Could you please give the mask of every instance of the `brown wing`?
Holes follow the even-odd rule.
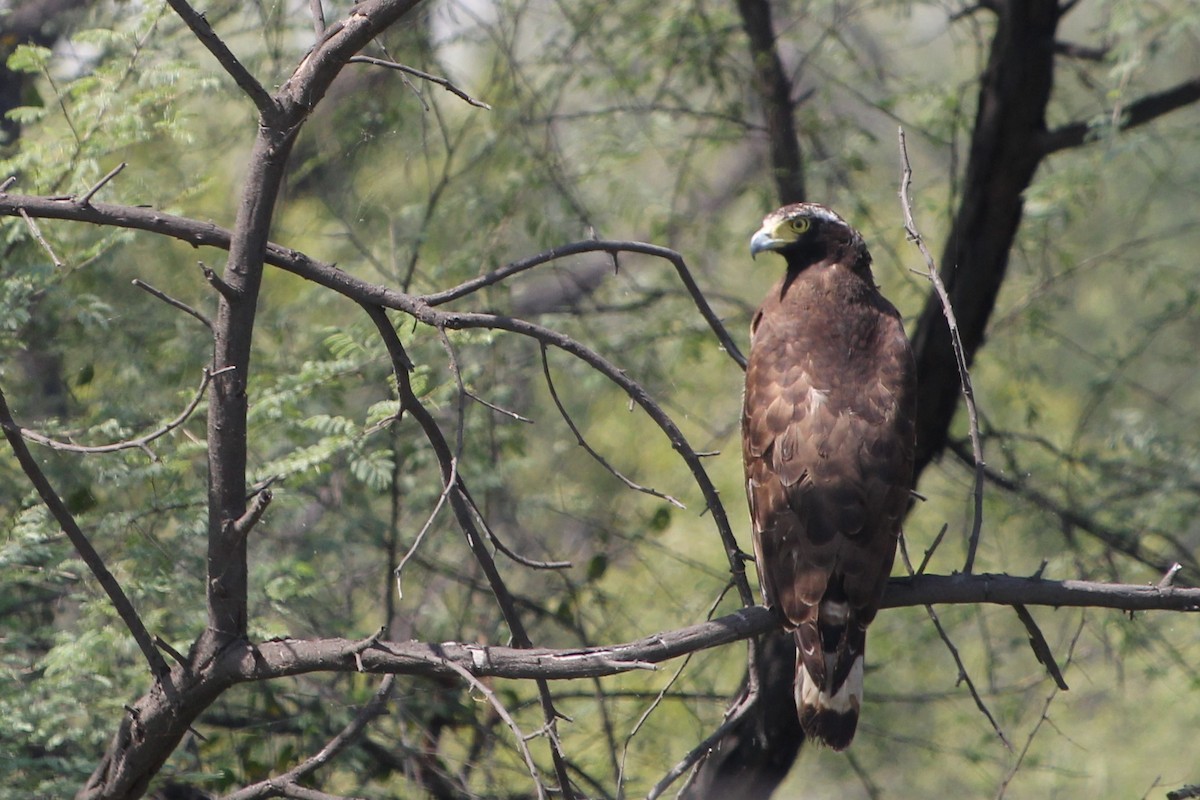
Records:
[[[758,571],[767,603],[780,609],[796,632],[801,655],[817,683],[836,689],[845,678],[856,655],[862,655],[865,627],[874,617],[893,562],[900,521],[907,502],[913,455],[914,384],[912,358],[897,312],[876,293],[854,305],[800,303],[804,297],[781,283],[756,316],[746,382],[743,417],[743,451]],[[849,616],[833,642],[817,622],[822,598],[849,606]],[[820,653],[831,648],[840,651],[831,664],[835,674],[826,677],[826,660]]]

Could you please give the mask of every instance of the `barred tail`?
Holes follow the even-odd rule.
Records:
[[[822,686],[810,673],[801,655],[797,659],[795,686],[795,700],[801,724],[807,735],[838,751],[846,749],[854,737],[859,715],[863,692],[863,655],[856,654],[845,678],[839,686]],[[827,685],[838,671],[830,663],[824,671]],[[830,660],[834,658],[834,654],[817,654]]]

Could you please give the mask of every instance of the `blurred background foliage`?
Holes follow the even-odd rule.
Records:
[[[445,0],[425,4],[367,53],[446,77],[491,109],[477,108],[435,85],[364,64],[347,68],[300,136],[272,239],[374,282],[429,293],[553,246],[594,237],[649,241],[679,250],[738,342],[779,265],[749,261],[746,239],[774,203],[742,26],[733,2]],[[1062,24],[1065,38],[1096,52],[1060,60],[1050,122],[1091,121],[1092,140],[1048,159],[1031,189],[1008,277],[974,371],[990,471],[979,565],[983,571],[1153,583],[1174,560],[1188,585],[1200,578],[1200,381],[1197,376],[1200,110],[1191,107],[1129,132],[1115,127],[1130,100],[1200,73],[1200,5],[1082,0]],[[1057,693],[1009,608],[952,607],[938,613],[1013,749],[1006,748],[960,684],[956,666],[922,609],[889,610],[874,625],[864,727],[848,756],[806,749],[780,797],[1155,797],[1199,778],[1200,638],[1190,616],[1035,609],[1071,688]],[[274,483],[276,499],[251,543],[252,635],[337,636],[504,643],[508,633],[450,514],[436,516],[396,582],[391,570],[411,551],[441,494],[436,462],[412,421],[396,421],[387,355],[354,305],[287,274],[268,271],[260,308],[251,394],[251,474]],[[417,366],[416,387],[449,432],[461,431],[461,470],[495,535],[526,558],[573,563],[553,573],[502,562],[537,644],[563,647],[624,641],[733,610],[727,565],[705,504],[667,439],[604,378],[559,351],[547,356],[555,391],[585,439],[629,479],[679,499],[686,509],[626,488],[582,449],[549,394],[538,347],[508,334],[451,333],[400,326]],[[940,2],[776,2],[780,49],[803,99],[797,111],[810,198],[834,206],[863,231],[876,257],[876,280],[909,318],[929,292],[901,223],[896,125],[908,131],[921,233],[939,243],[948,230],[993,21],[987,11]],[[7,46],[9,70],[29,77],[0,166],[24,194],[80,194],[121,161],[129,167],[96,197],[231,225],[255,122],[251,106],[163,4],[83,2],[53,46]],[[42,220],[57,265],[20,219],[0,221],[0,379],[21,424],[64,441],[100,445],[152,430],[177,414],[197,391],[212,343],[204,324],[130,285],[138,278],[207,315],[216,307],[197,260],[219,271],[224,254],[142,234]],[[87,778],[123,710],[149,683],[139,654],[114,613],[7,453],[0,458],[0,797],[66,796]],[[741,372],[697,314],[668,263],[629,255],[558,260],[455,304],[538,320],[596,349],[649,389],[706,458],[744,545],[748,546],[738,441]],[[84,456],[38,448],[46,470],[154,632],[184,652],[204,625],[205,436],[201,412],[146,451]],[[558,685],[565,748],[592,796],[642,794],[718,722],[743,673],[745,646],[729,647],[646,673]],[[530,782],[507,730],[487,704],[460,687],[403,677],[386,715],[321,778],[323,791],[372,797],[523,796]],[[375,691],[370,677],[316,675],[231,690],[208,712],[164,770],[161,780],[219,794],[285,769],[320,747]],[[267,87],[283,81],[313,39],[307,5],[213,2],[208,20]],[[951,452],[922,477],[906,540],[916,559],[948,525],[929,571],[958,569],[971,516],[971,470]],[[542,725],[530,685],[498,681],[495,688],[527,732]]]

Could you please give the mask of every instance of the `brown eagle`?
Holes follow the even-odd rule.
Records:
[[[781,611],[798,644],[794,698],[805,733],[839,751],[853,739],[861,704],[866,628],[875,616],[890,573],[912,478],[915,422],[915,366],[898,311],[878,292],[870,269],[872,260],[861,235],[830,209],[815,203],[790,204],[767,216],[751,240],[751,255],[770,250],[784,257],[787,269],[753,318],[742,418],[743,454],[757,568],[766,603]]]

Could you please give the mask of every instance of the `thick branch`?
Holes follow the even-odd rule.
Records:
[[[612,646],[561,649],[484,646],[457,643],[379,642],[361,651],[358,642],[342,639],[273,641],[232,650],[219,661],[218,673],[234,682],[271,679],[314,672],[365,672],[447,677],[459,676],[448,661],[479,677],[558,680],[599,677],[641,669],[703,649],[725,645],[779,629],[779,619],[767,607],[753,606],[714,620]],[[1130,611],[1162,610],[1200,612],[1200,589],[1071,581],[1059,581],[988,574],[899,577],[890,581],[881,607],[892,608],[947,604],[991,604],[1017,606],[1088,607]]]
[[[791,82],[785,71],[777,49],[770,6],[767,0],[738,0],[737,5],[748,40],[755,80],[756,96],[762,104],[769,141],[769,164],[779,200],[785,204],[805,200],[804,172],[795,124]]]
[[[1120,130],[1127,130],[1150,122],[1172,111],[1200,102],[1200,77],[1194,77],[1166,90],[1142,97],[1122,107],[1116,127]],[[1041,136],[1040,145],[1043,156],[1062,150],[1080,146],[1088,142],[1095,127],[1085,120],[1063,125]]]
[[[987,67],[982,75],[962,199],[940,261],[941,275],[957,318],[966,362],[969,367],[980,346],[1008,265],[1009,254],[1023,214],[1023,195],[1044,155],[1041,140],[1045,133],[1045,112],[1053,85],[1055,37],[1059,15],[1057,0],[1015,0],[995,5],[998,18]],[[960,394],[958,367],[940,299],[931,292],[912,335],[918,371],[918,406],[917,446],[914,480],[942,452]]]

